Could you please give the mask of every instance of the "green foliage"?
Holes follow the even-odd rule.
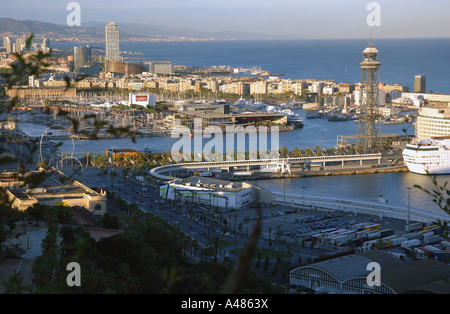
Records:
[[[429,195],[433,197],[433,202],[436,203],[441,210],[450,215],[450,191],[447,187],[448,180],[442,185],[438,184],[436,176],[431,177],[433,188],[432,190],[428,190],[416,184],[415,187],[421,190]],[[449,225],[448,226],[449,221],[443,221],[438,219],[432,223],[442,229],[444,238],[448,239],[450,234]]]

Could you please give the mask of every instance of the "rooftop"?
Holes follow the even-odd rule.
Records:
[[[186,186],[187,189],[210,189],[228,191],[237,191],[245,189],[244,185],[240,182],[231,182],[223,180],[207,177],[199,177],[196,176],[183,179],[178,179],[172,182],[178,185]]]

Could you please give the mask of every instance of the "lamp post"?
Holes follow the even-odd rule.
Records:
[[[42,142],[45,135],[49,129],[55,126],[59,126],[62,127],[62,125],[58,124],[53,124],[46,128],[43,132],[40,139],[39,144],[40,161],[43,162],[42,146]],[[73,158],[74,145],[74,141],[73,137],[71,137],[72,141],[72,156]]]
[[[407,222],[407,226],[409,226],[410,222],[410,193],[411,187],[409,187],[407,188],[408,192],[408,209]]]
[[[285,177],[283,174],[283,191],[284,191],[283,196],[284,212],[286,208],[286,196],[285,181]]]
[[[303,194],[303,206],[305,206],[305,189],[308,187],[304,186],[301,186]]]

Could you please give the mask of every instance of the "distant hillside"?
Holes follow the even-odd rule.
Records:
[[[104,40],[106,23],[96,22],[91,22],[83,23],[81,27],[70,27],[66,25],[27,20],[21,21],[8,18],[0,18],[0,34],[8,34],[19,35],[25,33],[33,33],[37,35],[44,36],[57,40],[69,40],[85,42],[95,41],[96,42]],[[174,28],[158,25],[151,25],[132,23],[118,23],[120,30],[120,37],[122,41],[133,40],[153,40],[157,39],[164,40],[197,39],[221,40],[238,39],[269,39],[267,35],[243,32],[204,32],[188,29]]]

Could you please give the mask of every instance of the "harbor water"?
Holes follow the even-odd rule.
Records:
[[[255,66],[275,74],[283,74],[283,78],[302,79],[334,80],[338,83],[357,83],[361,81],[361,71],[360,64],[362,53],[369,40],[356,39],[352,40],[219,41],[203,42],[121,42],[121,50],[142,52],[142,57],[151,60],[170,60],[176,65],[199,66],[210,66],[221,65],[247,68]],[[404,172],[361,175],[314,177],[279,180],[263,180],[253,182],[262,187],[286,193],[302,193],[301,186],[306,186],[304,190],[306,195],[377,201],[381,196],[393,205],[414,207],[434,211],[440,211],[430,196],[413,186],[417,184],[429,190],[433,188],[430,177]],[[448,53],[450,46],[450,38],[416,39],[381,39],[373,38],[374,43],[380,53],[380,81],[386,84],[399,84],[407,86],[413,91],[414,75],[425,74],[427,79],[426,91],[450,94],[450,72],[445,70],[450,68],[450,59]],[[303,117],[305,123],[304,128],[280,133],[280,146],[284,146],[290,150],[296,147],[300,149],[318,145],[325,148],[336,146],[338,135],[357,135],[357,124],[352,121],[340,122],[330,122],[323,119],[310,120],[305,118],[305,112],[297,110]],[[140,151],[147,149],[156,152],[169,151],[177,139],[167,137],[157,137],[137,138],[135,144],[128,138],[109,140],[68,140],[62,141],[61,151],[82,156],[88,152],[94,153],[104,153],[107,148],[132,148]],[[414,134],[413,125],[382,125],[382,134]],[[22,123],[22,129],[31,136],[41,136],[46,127]],[[54,48],[72,49],[82,43],[53,43]],[[447,181],[450,176],[445,175],[437,177],[440,183]]]
[[[432,197],[413,185],[418,185],[430,191],[433,189],[431,177],[406,172],[385,173],[333,176],[326,176],[262,180],[252,181],[256,185],[273,191],[298,194],[304,192],[307,196],[330,197],[376,202],[380,199],[386,200],[390,204],[396,206],[410,206],[414,208],[424,209],[437,212],[441,211],[433,201]],[[336,147],[338,135],[357,135],[357,124],[353,121],[331,122],[326,119],[306,119],[307,112],[300,109],[295,109],[304,119],[304,127],[286,132],[279,132],[279,139],[280,147],[284,146],[291,150],[295,147],[301,149],[318,145],[324,148]],[[79,158],[84,156],[89,152],[94,155],[99,154],[104,154],[106,150],[113,148],[117,149],[130,148],[140,151],[149,150],[153,152],[165,152],[170,151],[173,144],[178,140],[166,135],[162,137],[147,137],[137,138],[135,143],[130,138],[86,140],[67,140],[55,141],[61,144],[60,151],[64,153],[72,153]],[[382,134],[415,134],[412,124],[393,124],[391,125],[381,125]],[[47,126],[22,122],[21,126],[25,133],[30,136],[41,137]],[[448,175],[438,176],[438,181],[441,185],[450,178]],[[302,186],[307,187],[301,190]]]

